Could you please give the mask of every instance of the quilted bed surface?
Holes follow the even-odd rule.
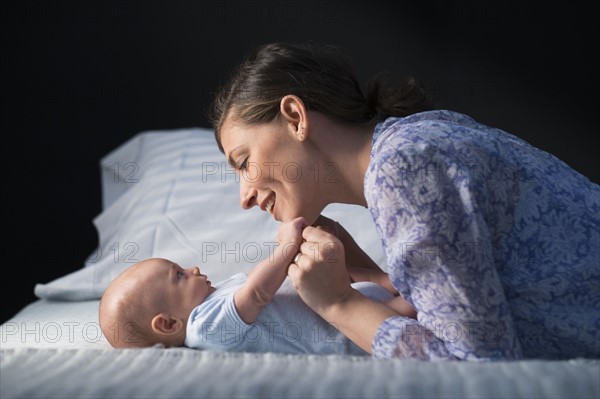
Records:
[[[412,360],[378,360],[363,358],[332,356],[222,353],[200,351],[182,348],[172,349],[153,348],[116,350],[110,349],[72,348],[4,348],[1,353],[0,396],[4,398],[100,398],[176,398],[191,397],[232,398],[502,398],[598,398],[600,394],[600,361],[583,359],[564,361],[547,361],[533,360],[513,362],[478,363],[456,362],[424,362]]]

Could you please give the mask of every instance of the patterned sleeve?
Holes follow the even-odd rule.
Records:
[[[521,350],[501,281],[492,258],[492,233],[488,228],[483,207],[478,201],[487,186],[466,167],[444,152],[425,145],[408,152],[390,151],[378,154],[373,161],[373,172],[370,182],[369,206],[383,240],[391,280],[395,286],[418,311],[418,321],[398,316],[389,318],[379,327],[372,345],[372,352],[375,357],[407,357],[432,360],[453,359],[478,360],[520,358]]]

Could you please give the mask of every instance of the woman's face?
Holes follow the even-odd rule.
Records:
[[[296,131],[290,124],[282,123],[279,119],[265,124],[253,125],[244,125],[239,122],[233,122],[228,118],[221,129],[221,143],[228,161],[240,176],[240,199],[242,208],[247,209],[257,206],[262,210],[268,212],[278,221],[289,221],[300,216],[306,217],[308,223],[313,223],[326,205],[319,197],[323,171],[318,158],[309,141],[299,139]]]

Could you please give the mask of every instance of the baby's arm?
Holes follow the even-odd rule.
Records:
[[[246,283],[234,294],[234,303],[239,316],[245,323],[250,324],[254,322],[264,307],[268,304],[287,276],[287,270],[297,252],[302,241],[302,232],[306,224],[304,218],[300,217],[280,225],[277,238],[278,244],[273,253],[269,258],[263,260],[250,271]]]

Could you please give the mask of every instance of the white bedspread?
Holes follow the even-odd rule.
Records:
[[[597,361],[574,360],[565,362],[535,361],[503,362],[483,364],[461,362],[435,363],[412,360],[381,360],[336,356],[216,353],[181,348],[175,349],[69,349],[16,348],[2,350],[2,367],[0,397],[5,398],[183,398],[191,397],[230,398],[499,398],[599,398],[598,382],[600,366]]]
[[[414,360],[377,360],[372,358],[341,356],[221,353],[182,348],[172,349],[155,348],[115,350],[97,332],[97,301],[63,302],[40,300],[29,305],[13,318],[0,326],[0,398],[277,398],[585,398],[596,399],[600,397],[600,360],[541,361],[537,360],[485,363],[455,362],[425,362]]]

